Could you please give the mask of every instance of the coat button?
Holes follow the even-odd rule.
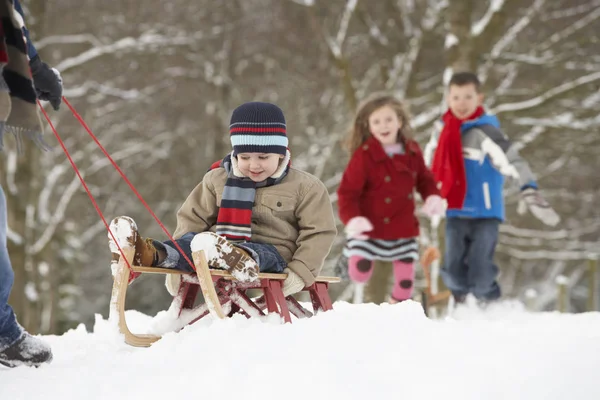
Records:
[[[384,201],[386,204],[390,204],[391,202],[391,198],[387,197],[384,199]]]
[[[384,177],[384,181],[386,182],[390,182],[391,181],[391,177],[388,175]]]
[[[389,224],[390,220],[388,217],[385,217],[383,221],[385,225],[386,224]]]
[[[282,205],[282,203],[281,202],[277,202],[277,207],[281,207]]]
[[[366,144],[362,146],[363,151],[364,150],[368,150],[369,146]]]

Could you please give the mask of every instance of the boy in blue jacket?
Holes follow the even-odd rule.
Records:
[[[539,193],[535,177],[526,161],[521,158],[516,148],[500,129],[498,120],[495,116],[487,114],[483,108],[483,95],[480,90],[481,83],[475,74],[467,72],[453,74],[449,84],[447,98],[448,110],[437,124],[425,150],[426,163],[431,166],[443,197],[447,200],[445,248],[445,254],[441,274],[445,284],[452,291],[455,302],[462,303],[469,292],[481,301],[493,301],[500,297],[501,291],[497,281],[498,269],[493,260],[499,232],[499,225],[505,218],[503,191],[505,176],[518,180],[521,190],[520,208],[527,207],[536,217],[549,226],[555,226],[561,219]]]

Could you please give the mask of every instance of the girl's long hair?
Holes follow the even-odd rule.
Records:
[[[413,132],[410,123],[410,116],[408,110],[402,102],[390,94],[382,93],[374,93],[362,102],[359,107],[352,126],[345,142],[345,147],[352,155],[371,135],[369,128],[369,118],[372,113],[382,107],[387,106],[391,107],[396,113],[402,125],[398,137],[398,141],[402,141],[406,139],[413,139]]]

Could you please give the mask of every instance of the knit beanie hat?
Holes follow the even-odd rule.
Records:
[[[230,137],[235,157],[240,153],[273,153],[285,155],[288,144],[288,139],[286,135],[286,124],[283,112],[280,108],[273,104],[260,102],[250,102],[241,105],[233,111],[230,123]]]

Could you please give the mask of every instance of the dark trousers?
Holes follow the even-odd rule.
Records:
[[[462,297],[471,292],[478,300],[494,300],[499,298],[502,292],[496,280],[498,275],[498,267],[494,264],[493,259],[498,237],[500,220],[494,219],[448,218],[446,222],[445,252],[443,266],[441,270],[441,275],[445,284],[455,296]]]

